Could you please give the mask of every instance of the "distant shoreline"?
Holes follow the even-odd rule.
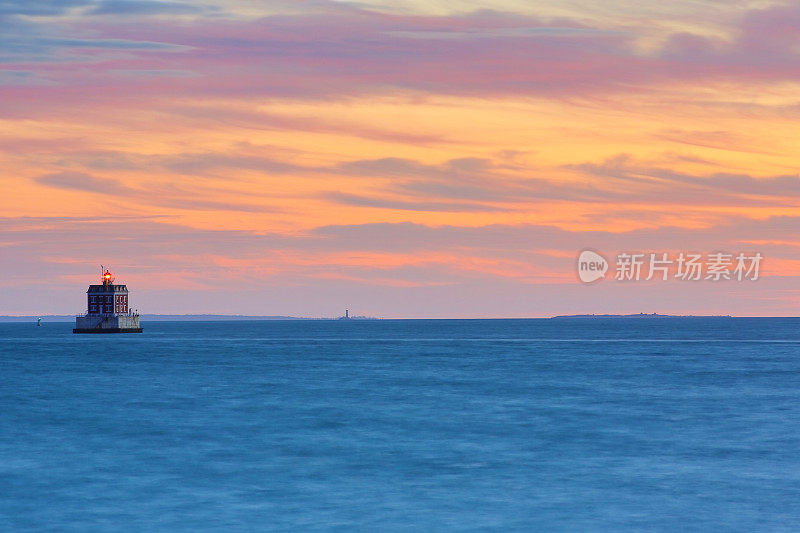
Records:
[[[618,318],[635,318],[639,319],[656,318],[734,318],[730,315],[669,315],[654,313],[649,314],[641,313],[636,314],[588,314],[562,315],[550,317],[554,319],[595,319]]]

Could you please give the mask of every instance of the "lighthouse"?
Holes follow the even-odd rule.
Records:
[[[102,279],[100,284],[90,284],[87,293],[87,313],[76,317],[76,325],[72,333],[142,333],[138,313],[132,313],[129,307],[128,297],[129,293],[126,285],[114,283],[115,279],[108,269],[101,267]]]

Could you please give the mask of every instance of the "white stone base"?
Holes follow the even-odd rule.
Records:
[[[87,315],[76,317],[76,325],[72,332],[76,333],[111,333],[142,332],[139,315]]]

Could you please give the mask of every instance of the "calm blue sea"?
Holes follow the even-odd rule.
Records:
[[[72,335],[70,323],[0,324],[0,530],[163,531],[326,531],[453,531],[800,531],[800,319],[695,319],[562,319],[544,320],[149,322],[141,335]]]

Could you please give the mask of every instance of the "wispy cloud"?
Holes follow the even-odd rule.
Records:
[[[601,164],[587,163],[570,167],[593,175],[624,180],[645,186],[662,195],[665,201],[676,200],[713,191],[715,197],[701,196],[700,201],[711,204],[722,203],[739,204],[756,203],[760,205],[792,205],[797,206],[800,199],[800,174],[756,177],[748,174],[718,173],[699,176],[676,171],[671,169],[654,167],[635,162],[624,154],[610,158]]]
[[[94,4],[86,13],[90,15],[134,15],[173,14],[197,14],[209,10],[210,8],[193,3],[185,2],[161,1],[149,0],[103,0]]]
[[[279,208],[269,206],[264,203],[253,203],[247,196],[236,201],[221,201],[213,199],[215,193],[196,186],[190,189],[164,184],[135,188],[129,187],[114,179],[96,177],[88,174],[76,172],[65,172],[44,175],[34,179],[41,184],[62,189],[82,191],[110,196],[118,200],[132,200],[141,205],[168,207],[175,209],[245,212],[259,213],[280,212]]]
[[[293,176],[297,179],[310,179],[320,176],[338,176],[356,179],[347,190],[322,190],[316,196],[330,202],[357,207],[426,212],[482,212],[517,211],[523,206],[552,201],[595,203],[701,206],[797,206],[800,201],[800,175],[754,176],[749,174],[720,172],[696,175],[635,160],[623,153],[599,163],[568,164],[565,169],[580,177],[556,179],[529,176],[549,171],[485,158],[459,158],[433,164],[405,158],[388,158],[347,161],[332,165],[297,164],[267,156],[244,153],[190,153],[160,156],[133,155],[110,152],[87,152],[70,161],[83,160],[87,169],[157,172],[217,179],[220,171],[224,169],[226,182],[236,181],[234,171],[248,171],[263,176]],[[113,178],[102,178],[83,172],[57,172],[38,177],[35,182],[48,186],[113,195],[124,195],[148,204],[161,205],[213,206],[257,212],[261,208],[244,197],[241,204],[201,202],[197,195],[214,193],[194,184],[191,190],[173,185],[172,189],[149,183],[150,193],[125,186]],[[265,205],[264,211],[275,210]]]
[[[797,7],[773,7],[748,13],[729,41],[684,32],[672,35],[657,53],[642,54],[636,45],[636,29],[595,27],[566,18],[550,21],[512,13],[481,12],[449,16],[391,15],[330,3],[325,13],[281,14],[252,20],[220,17],[219,13],[203,17],[197,5],[180,2],[118,1],[83,3],[85,20],[26,22],[31,28],[1,38],[6,62],[19,64],[44,60],[74,48],[160,52],[157,56],[118,57],[94,68],[95,75],[132,67],[190,72],[203,79],[203,83],[173,83],[183,94],[206,95],[226,94],[320,98],[348,96],[400,89],[446,94],[475,95],[580,95],[629,90],[630,86],[704,80],[773,81],[798,79],[797,37],[792,24],[799,16]],[[192,12],[199,16],[179,24],[144,17],[154,13],[178,14]],[[41,66],[39,72],[69,85],[70,79],[54,66]],[[125,23],[96,20],[98,14],[125,14]],[[67,10],[53,3],[37,9],[45,13],[58,13]],[[7,14],[26,14],[34,8],[5,8]],[[174,51],[185,52],[177,56],[162,55]],[[76,54],[75,62],[87,59]]]
[[[35,181],[44,185],[65,189],[69,189],[113,195],[130,195],[136,191],[127,187],[115,180],[98,178],[85,173],[73,172],[63,172],[39,176]]]

